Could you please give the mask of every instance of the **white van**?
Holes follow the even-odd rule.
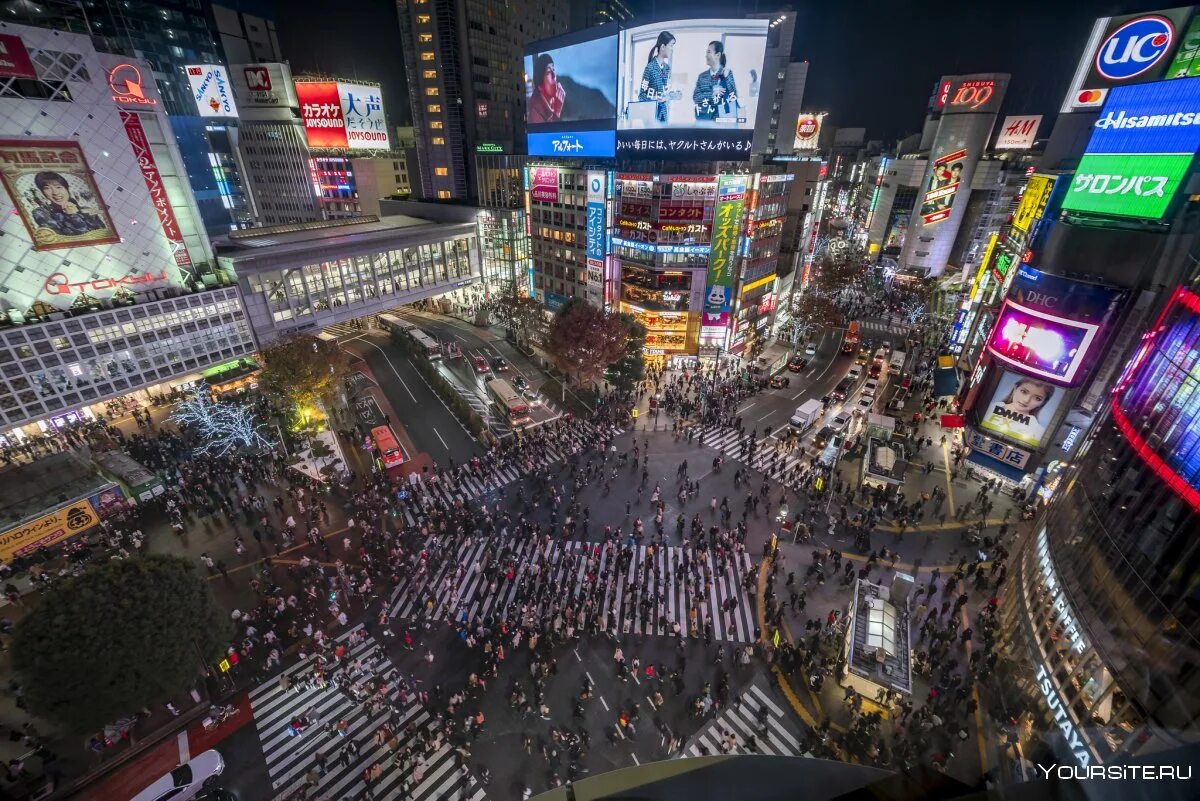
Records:
[[[904,351],[895,351],[890,358],[889,371],[892,375],[898,375],[902,373],[905,367],[906,355]]]

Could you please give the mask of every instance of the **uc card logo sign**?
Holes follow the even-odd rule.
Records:
[[[1095,68],[1098,75],[1113,81],[1129,80],[1151,69],[1169,53],[1175,36],[1174,24],[1166,18],[1159,16],[1145,16],[1128,21],[1111,33],[1098,49],[1095,58]]]

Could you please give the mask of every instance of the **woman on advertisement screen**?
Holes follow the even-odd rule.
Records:
[[[1048,382],[1026,377],[1022,377],[1015,382],[1005,399],[994,406],[984,422],[986,427],[1000,434],[1008,436],[1018,441],[1036,446],[1045,434],[1045,424],[1039,420],[1038,415],[1052,398],[1056,388]]]
[[[713,120],[720,116],[725,117],[736,116],[737,100],[736,87],[732,73],[728,71],[726,55],[722,41],[710,41],[705,54],[706,69],[698,75],[693,95],[696,120]]]
[[[532,80],[533,88],[528,111],[530,123],[544,123],[555,122],[561,119],[566,98],[565,87],[557,80],[557,71],[552,57],[547,52],[537,55],[534,65]]]
[[[655,45],[651,48],[639,88],[638,101],[657,101],[655,119],[664,125],[668,120],[668,102],[674,98],[669,91],[671,68],[669,61],[672,55],[676,37],[667,31],[661,31],[658,36]]]

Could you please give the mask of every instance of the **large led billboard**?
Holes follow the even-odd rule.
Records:
[[[1001,372],[999,380],[987,404],[980,412],[980,427],[992,433],[1033,448],[1039,447],[1065,395],[1064,390],[1047,381],[1005,370]]]
[[[759,101],[757,92],[763,68],[769,22],[764,19],[691,19],[645,25],[621,31],[618,64],[617,119],[617,150],[627,156],[641,156],[649,159],[744,160],[749,156]]]
[[[296,81],[295,90],[309,147],[315,149],[383,150],[391,147],[380,85],[327,81]]]
[[[988,345],[989,351],[998,359],[1035,375],[1068,384],[1072,383],[1099,330],[1099,325],[1081,322],[1031,309],[1010,299],[1005,301]]]
[[[611,157],[615,154],[616,84],[613,69],[617,62],[618,37],[616,24],[612,23],[532,44],[525,49],[524,64],[528,154],[545,156]]]
[[[1064,210],[1110,216],[1146,219],[1160,219],[1167,214],[1200,145],[1200,77],[1120,87],[1111,90],[1063,202]]]
[[[728,327],[732,306],[733,268],[741,227],[741,223],[747,191],[747,175],[723,175],[719,177],[712,232],[712,239],[707,277],[702,327]]]
[[[827,113],[823,112],[818,114],[804,113],[800,114],[797,119],[794,142],[794,151],[816,151],[819,147],[819,142],[822,125]]]
[[[237,117],[237,110],[228,74],[224,65],[187,65],[185,69],[190,89],[200,117],[211,118],[224,118]]]

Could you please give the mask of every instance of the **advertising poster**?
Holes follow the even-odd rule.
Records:
[[[898,252],[903,249],[904,243],[908,228],[908,219],[907,215],[893,215],[894,218],[886,236],[883,246],[885,252]]]
[[[1025,115],[1021,116],[1011,115],[1005,118],[995,145],[995,150],[1024,150],[1029,149],[1033,146],[1043,115]]]
[[[821,129],[826,113],[813,114],[801,113],[797,120],[794,143],[794,151],[814,151],[818,149]]]
[[[347,144],[337,82],[295,82],[295,90],[309,147],[315,149],[345,148]]]
[[[968,152],[963,149],[957,149],[938,157],[930,168],[926,184],[926,189],[920,209],[923,222],[927,225],[943,221],[949,217],[954,200],[959,188]]]
[[[0,562],[11,563],[16,557],[26,555],[44,547],[55,544],[87,530],[100,521],[88,500],[84,499],[31,521],[19,525],[0,534]]]
[[[1172,62],[1168,68],[1166,78],[1171,79],[1200,76],[1200,16],[1196,16],[1192,21],[1180,44]]]
[[[1036,174],[1029,178],[1017,209],[1014,214],[1012,221],[1012,227],[1024,233],[1029,233],[1032,227],[1043,215],[1050,198],[1053,192],[1057,176]]]
[[[1192,164],[1193,155],[1126,155],[1084,154],[1063,199],[1062,210],[1108,216],[1158,220],[1165,216]]]
[[[702,327],[727,327],[730,318],[733,278],[733,270],[746,194],[746,176],[723,175],[719,178],[717,198],[715,207],[709,265],[707,276]]]
[[[606,213],[605,206],[605,172],[589,171],[587,175],[586,242],[587,277],[589,285],[599,286],[603,281],[603,270],[605,254]]]
[[[749,155],[759,100],[756,91],[761,79],[769,22],[764,19],[695,19],[657,23],[620,31],[617,103],[617,151],[657,158],[745,160]]]
[[[136,113],[127,111],[119,111],[134,154],[153,203],[164,234],[171,246],[177,266],[185,267],[192,264],[174,211],[172,207],[140,119]]]
[[[529,155],[565,155],[613,157],[615,144],[616,88],[614,66],[617,62],[618,37],[616,24],[611,24],[535,43],[525,49],[524,70]]]
[[[28,79],[37,79],[37,74],[27,49],[19,36],[8,34],[0,34],[0,77],[12,77]]]
[[[988,350],[1000,360],[1047,379],[1071,385],[1096,336],[1099,326],[1037,311],[1010,300],[1005,301],[988,345]]]
[[[315,149],[346,149],[373,150],[390,148],[390,142],[379,86],[326,81],[322,82],[296,82],[294,86],[309,147]]]
[[[80,145],[74,141],[19,139],[0,141],[0,179],[30,235],[35,250],[41,251],[116,243],[120,239],[94,181]]]
[[[1005,370],[1002,374],[988,403],[980,412],[980,426],[988,432],[1033,448],[1039,447],[1065,395],[1065,391],[1046,381]]]
[[[530,167],[531,177],[531,187],[530,192],[532,201],[539,202],[556,203],[559,199],[558,169],[554,167]]]
[[[192,95],[197,107],[198,116],[208,118],[226,118],[237,117],[237,111],[228,74],[224,65],[187,65],[185,69]]]
[[[373,150],[390,148],[390,139],[382,99],[382,91],[379,85],[338,82],[339,102],[345,126],[347,146],[351,149]]]

